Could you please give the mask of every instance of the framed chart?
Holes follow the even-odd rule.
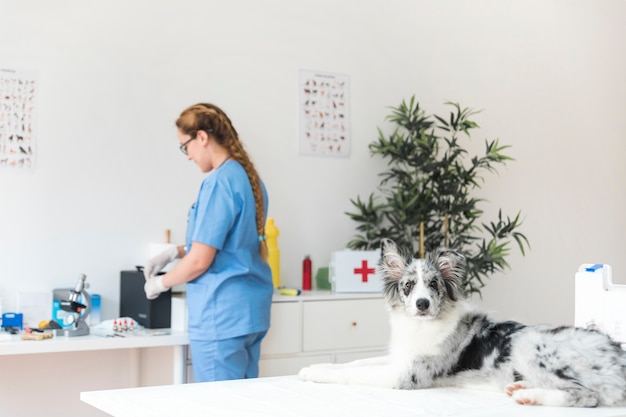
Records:
[[[4,69],[0,69],[0,169],[26,169],[34,167],[34,158],[36,153],[35,138],[35,100],[38,88],[35,72]]]
[[[349,157],[351,141],[350,134],[350,81],[347,75],[336,74],[305,70],[300,70],[299,79],[299,155],[314,155],[336,157]]]

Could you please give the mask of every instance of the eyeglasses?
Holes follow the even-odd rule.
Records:
[[[193,140],[197,138],[197,131],[192,137],[179,146],[179,147],[181,151],[184,155],[188,155],[188,152],[187,148],[189,143]],[[203,131],[208,134],[207,135],[213,132],[213,129],[207,129]]]
[[[181,151],[184,155],[188,155],[187,145],[193,140],[197,138],[197,134],[196,134],[179,146],[179,147]]]

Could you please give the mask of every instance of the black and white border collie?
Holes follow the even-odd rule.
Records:
[[[382,242],[382,255],[379,268],[384,278],[384,292],[390,316],[391,334],[388,356],[359,360],[345,364],[319,364],[303,368],[298,375],[304,380],[324,383],[355,384],[401,389],[414,389],[448,386],[500,389],[521,404],[582,407],[626,405],[626,352],[607,336],[596,331],[564,326],[528,326],[512,321],[496,322],[461,299],[459,284],[464,272],[464,257],[458,252],[443,248],[429,254],[425,260],[407,259],[399,253],[395,243],[387,239]]]

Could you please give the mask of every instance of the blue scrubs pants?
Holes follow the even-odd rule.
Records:
[[[195,340],[190,340],[191,358],[195,382],[203,382],[252,378],[258,377],[259,370],[258,366],[261,342],[267,331],[256,333],[229,339],[211,341]]]

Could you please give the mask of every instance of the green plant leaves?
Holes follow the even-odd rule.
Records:
[[[463,287],[466,294],[480,293],[490,275],[510,267],[506,260],[509,255],[513,241],[524,256],[530,245],[528,239],[518,230],[521,226],[520,211],[513,219],[503,216],[500,209],[497,220],[477,223],[484,214],[478,205],[486,201],[472,196],[473,192],[482,185],[484,173],[497,173],[497,166],[514,159],[504,153],[511,146],[500,144],[499,139],[485,140],[485,154],[471,156],[461,144],[461,139],[470,140],[470,130],[480,127],[470,118],[481,112],[461,107],[458,103],[446,102],[453,109],[447,117],[426,114],[413,95],[409,101],[404,100],[398,107],[390,107],[391,112],[385,119],[395,124],[394,130],[387,135],[378,127],[378,138],[369,145],[370,155],[387,159],[387,169],[379,174],[381,179],[377,193],[371,193],[367,200],[351,199],[354,211],[344,213],[357,223],[357,233],[347,246],[352,249],[376,249],[383,238],[391,238],[401,247],[411,250],[414,257],[419,257],[419,224],[424,221],[426,250],[433,250],[444,243],[444,216],[449,217],[448,246],[465,253],[467,274]]]

